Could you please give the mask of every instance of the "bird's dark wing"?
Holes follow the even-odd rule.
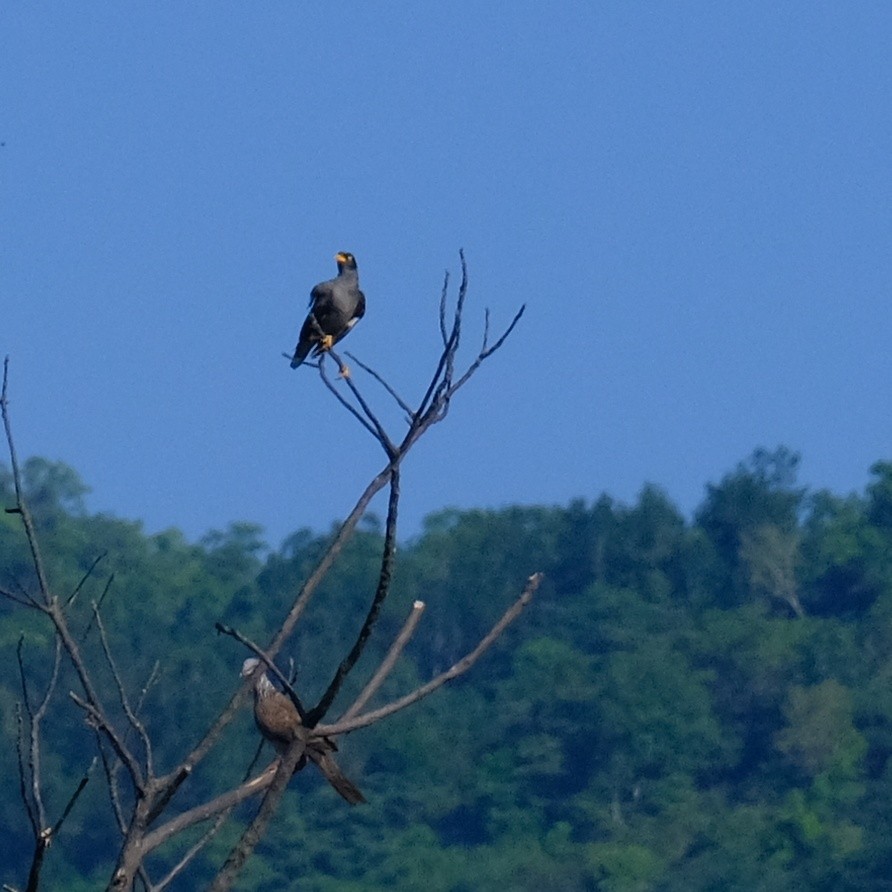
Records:
[[[315,345],[319,342],[321,335],[325,333],[324,328],[324,319],[333,304],[333,282],[324,282],[317,285],[312,289],[310,297],[310,311],[302,326],[291,363],[291,369],[296,368],[301,365]]]
[[[315,334],[315,327],[313,324],[313,317],[311,313],[304,322],[300,332],[299,338],[291,361],[291,369],[299,367],[308,356],[312,348],[314,343],[318,338]]]
[[[324,308],[330,305],[333,299],[334,285],[334,281],[328,281],[316,285],[311,291],[310,300],[310,307],[316,310]]]

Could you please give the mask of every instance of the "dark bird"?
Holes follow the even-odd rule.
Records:
[[[313,349],[313,355],[317,356],[328,350],[348,333],[365,313],[365,296],[359,289],[357,265],[354,256],[347,252],[339,252],[335,256],[339,274],[333,279],[316,285],[312,290],[310,298],[310,311],[301,329],[298,342],[291,363],[291,368],[298,368]]]
[[[291,742],[298,738],[306,739],[306,756],[315,763],[328,781],[351,806],[366,801],[360,790],[344,775],[331,754],[337,748],[333,741],[327,738],[310,738],[301,721],[300,714],[289,696],[276,688],[265,671],[255,675],[254,688],[254,715],[256,724],[262,735],[271,742],[278,753],[283,754]],[[242,677],[250,676],[261,661],[255,658],[245,659],[241,672]]]

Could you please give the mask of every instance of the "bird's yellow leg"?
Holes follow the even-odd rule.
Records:
[[[319,343],[319,347],[320,351],[326,351],[330,350],[333,345],[333,338],[330,334],[326,334],[321,337]]]

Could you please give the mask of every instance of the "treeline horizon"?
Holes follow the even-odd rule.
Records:
[[[427,603],[426,615],[387,689],[392,694],[445,669],[469,649],[537,570],[546,577],[532,605],[470,676],[384,725],[346,739],[338,758],[370,803],[348,810],[310,768],[293,780],[280,821],[247,867],[238,889],[331,889],[526,890],[891,889],[892,846],[892,462],[877,461],[864,492],[842,495],[797,484],[798,454],[781,447],[756,451],[707,488],[701,505],[686,519],[657,485],[645,485],[634,502],[625,504],[603,495],[556,505],[439,511],[427,516],[421,531],[400,545],[394,582],[367,661],[381,655],[415,599]],[[103,598],[103,615],[127,682],[136,690],[158,672],[144,705],[163,759],[198,733],[235,686],[244,651],[213,631],[219,621],[262,641],[333,535],[301,528],[271,549],[255,523],[234,523],[191,544],[176,528],[147,535],[139,522],[85,511],[86,488],[73,468],[34,457],[22,467],[26,494],[56,586],[73,592],[97,558],[96,570],[79,593],[85,647],[99,647],[88,627],[90,601]],[[363,616],[375,585],[382,530],[370,517],[326,580],[284,656],[312,701]],[[118,839],[102,773],[96,770],[44,866],[48,883],[75,891],[105,886]],[[28,827],[17,784],[15,703],[21,696],[16,660],[9,658],[0,681],[5,789],[0,806],[0,849],[11,854],[0,882],[16,883],[27,860]],[[63,695],[47,720],[45,768],[51,801],[62,802],[93,756],[93,734]],[[53,636],[41,617],[2,600],[0,640],[12,655],[22,634],[24,659],[38,679],[44,676]],[[0,574],[4,585],[28,590],[33,572],[17,517],[0,518]],[[207,765],[190,796],[198,798],[249,758],[257,737],[247,710],[226,752]],[[239,831],[236,821],[172,888],[200,889]],[[0,471],[3,504],[12,504],[10,474]]]

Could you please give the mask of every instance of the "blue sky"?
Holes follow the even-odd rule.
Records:
[[[457,272],[460,246],[470,266],[469,333],[489,306],[495,325],[507,323],[521,302],[529,307],[520,327],[410,459],[404,477],[404,534],[418,532],[422,516],[440,508],[557,502],[607,493],[632,502],[645,481],[656,482],[687,513],[701,501],[705,488],[759,446],[784,444],[803,453],[802,482],[844,493],[865,486],[870,463],[890,456],[892,429],[892,164],[892,7],[882,3],[590,3],[111,3],[3,5],[0,18],[0,352],[12,356],[12,407],[19,450],[71,463],[93,489],[89,507],[144,521],[150,532],[175,525],[192,538],[240,519],[261,523],[273,545],[301,526],[323,529],[343,514],[382,461],[374,445],[305,368],[293,373],[279,354],[293,347],[312,285],[333,275],[335,250],[355,253],[369,311],[345,345],[411,398],[420,394],[437,356],[436,308],[444,269]],[[357,373],[357,382],[384,408],[387,398]]]

